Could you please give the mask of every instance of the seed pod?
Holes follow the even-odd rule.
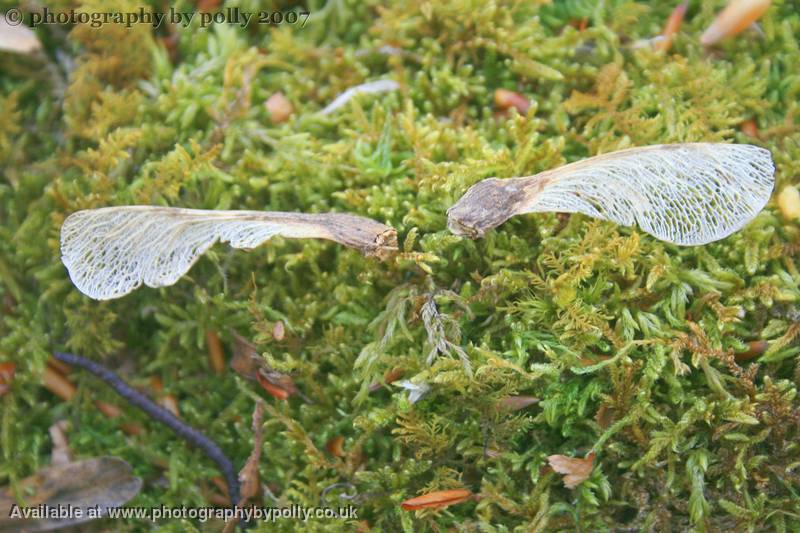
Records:
[[[455,234],[477,239],[515,215],[536,212],[558,212],[581,213],[627,226],[637,223],[646,232],[662,240],[681,245],[700,245],[724,238],[743,227],[761,210],[768,200],[774,185],[774,164],[769,151],[752,145],[696,143],[692,144],[657,145],[623,150],[590,158],[532,176],[504,179],[490,178],[476,183],[448,211],[448,228]]]
[[[364,217],[334,213],[316,214],[246,211],[215,211],[147,206],[123,206],[80,211],[72,214],[65,221],[61,230],[61,246],[62,260],[77,288],[92,299],[105,300],[125,296],[143,283],[151,287],[163,287],[173,285],[186,273],[202,254],[218,241],[227,242],[234,248],[254,248],[274,236],[289,238],[322,238],[360,250],[366,255],[384,258],[397,248],[396,232],[393,228]]]
[[[771,0],[732,0],[715,19],[702,35],[699,42],[704,46],[708,47],[713,45],[725,38],[739,33],[749,26],[764,14],[771,4]]]
[[[410,511],[431,508],[437,509],[460,503],[468,500],[473,496],[470,491],[463,489],[455,489],[451,490],[434,491],[421,496],[406,500],[400,504],[403,510]]]

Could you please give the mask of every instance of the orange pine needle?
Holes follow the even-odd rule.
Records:
[[[667,52],[670,48],[675,34],[679,31],[687,9],[688,7],[688,0],[678,5],[673,11],[668,19],[663,31],[662,34],[663,39],[657,42],[653,46],[656,51]]]
[[[206,333],[206,340],[209,352],[209,357],[212,369],[215,374],[220,374],[224,372],[225,366],[225,361],[223,349],[220,340],[216,331],[212,330],[208,330]]]
[[[736,353],[734,357],[737,362],[741,362],[748,361],[760,356],[768,349],[769,345],[767,341],[763,340],[756,340],[748,343],[748,348],[745,352]]]
[[[76,393],[76,386],[64,376],[50,367],[46,365],[42,376],[43,384],[49,391],[65,401],[69,401]]]
[[[109,418],[115,418],[119,417],[122,413],[120,408],[112,404],[111,404],[98,400],[94,402],[99,411]]]
[[[738,34],[762,16],[767,10],[771,4],[771,0],[732,0],[719,14],[700,38],[700,43],[705,47],[711,46],[728,37]]]
[[[280,385],[270,380],[263,372],[259,371],[256,375],[257,381],[266,392],[275,398],[281,400],[287,400],[293,391],[288,390]]]
[[[463,489],[453,489],[451,490],[436,491],[404,501],[400,504],[403,510],[410,511],[430,508],[437,509],[464,502],[468,500],[473,496],[470,491]]]

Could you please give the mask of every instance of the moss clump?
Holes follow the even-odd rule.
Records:
[[[0,484],[13,483],[49,462],[48,426],[61,417],[71,421],[70,446],[79,457],[113,454],[130,462],[147,483],[132,505],[207,505],[215,471],[213,464],[131,408],[121,420],[141,425],[146,433],[128,437],[92,403],[119,401],[89,376],[76,375],[78,399],[64,404],[39,385],[50,351],[66,348],[120,367],[132,384],[145,388],[154,375],[179,402],[183,419],[206,430],[240,466],[254,441],[249,420],[257,390],[231,372],[213,375],[207,359],[206,331],[217,330],[230,353],[234,329],[254,341],[270,366],[291,376],[311,402],[269,400],[261,474],[280,504],[320,505],[325,488],[347,482],[353,501],[326,492],[327,503],[357,503],[359,519],[385,531],[459,526],[471,530],[797,530],[800,526],[800,404],[798,226],[771,203],[745,230],[704,247],[678,248],[630,229],[577,216],[542,214],[515,218],[476,242],[457,238],[445,229],[445,211],[468,186],[485,177],[530,174],[603,151],[663,142],[724,141],[761,144],[775,155],[778,191],[800,177],[800,134],[797,129],[799,16],[792,2],[776,0],[760,23],[763,36],[748,32],[705,52],[696,40],[724,2],[693,3],[668,55],[628,46],[659,33],[673,6],[662,2],[395,2],[334,1],[312,5],[308,26],[174,27],[171,35],[142,26],[39,28],[49,59],[72,57],[64,93],[13,57],[0,80],[0,359],[17,363],[16,380],[2,401]],[[92,302],[74,290],[59,259],[58,234],[64,217],[78,209],[137,203],[216,209],[346,211],[372,217],[397,227],[403,248],[396,259],[382,264],[326,242],[275,241],[249,253],[216,247],[173,288],[139,290],[119,301]],[[404,512],[398,503],[428,491],[467,487],[481,498],[439,511]],[[400,92],[359,98],[332,116],[316,115],[335,95],[356,83],[390,77],[402,84]],[[593,450],[597,456],[589,479],[570,491],[546,465],[549,454],[583,457]],[[496,116],[490,100],[496,88],[519,91],[533,102],[528,113]],[[415,404],[397,385],[368,390],[395,367],[432,390]],[[287,123],[271,124],[264,101],[280,89],[296,109]],[[339,520],[260,525],[260,530],[340,530]],[[517,394],[538,397],[539,404],[515,413],[498,407],[505,397]],[[325,443],[344,436],[343,457],[328,454]],[[760,138],[742,134],[738,125],[753,118]],[[148,522],[132,520],[114,529],[142,530]],[[167,530],[219,527],[175,522]],[[455,348],[431,351],[439,334]],[[270,334],[279,319],[286,327],[282,341]],[[748,352],[751,341],[767,341],[763,353]],[[135,11],[139,4],[120,0],[112,8]],[[88,1],[84,10],[110,10],[112,6]],[[386,44],[402,49],[398,56],[378,52]],[[243,1],[242,10],[257,11],[256,2]]]

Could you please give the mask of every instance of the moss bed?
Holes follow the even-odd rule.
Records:
[[[800,180],[798,4],[776,0],[754,29],[705,50],[697,40],[725,2],[693,0],[668,54],[634,44],[660,33],[676,2],[585,1],[525,2],[328,0],[308,3],[308,24],[187,26],[57,25],[36,28],[46,59],[45,65],[5,52],[0,62],[0,360],[16,363],[16,377],[0,403],[0,485],[12,485],[50,463],[50,425],[67,419],[69,446],[77,458],[114,455],[130,463],[145,485],[129,506],[207,506],[219,473],[212,462],[81,370],[70,373],[78,393],[67,403],[41,385],[51,351],[70,350],[113,367],[133,386],[155,397],[154,375],[178,404],[182,419],[207,432],[240,468],[254,446],[250,415],[259,396],[267,405],[260,477],[270,490],[257,504],[311,506],[327,504],[355,504],[359,519],[258,524],[253,530],[320,531],[800,531],[800,386],[799,226],[776,208],[776,193]],[[445,212],[470,185],[484,178],[528,175],[585,157],[631,146],[696,141],[751,143],[770,149],[777,167],[774,200],[741,232],[699,248],[673,246],[636,230],[578,215],[520,215],[475,242],[448,232]],[[95,302],[75,290],[59,258],[59,230],[65,216],[80,209],[129,204],[204,208],[356,213],[397,227],[401,251],[383,263],[329,242],[276,239],[248,253],[217,244],[177,285],[162,289],[142,288],[119,300]],[[230,360],[235,332],[252,341],[271,368],[291,375],[302,394],[281,401],[231,370],[212,372],[207,336],[216,331]],[[218,531],[220,522],[132,520],[94,524],[107,530]],[[596,453],[589,479],[570,490],[547,464],[550,454],[581,458]],[[360,96],[329,116],[317,112],[348,87],[376,79],[396,79],[400,91]],[[446,508],[406,512],[400,502],[432,491],[464,488],[477,496]],[[433,301],[441,333],[469,357],[471,377],[456,350],[433,355],[421,307]],[[119,0],[47,4],[53,10],[134,11],[142,4]],[[499,88],[517,91],[532,103],[527,113],[499,112],[492,99]],[[289,120],[275,124],[264,102],[280,90],[294,106]],[[431,389],[414,404],[399,382],[372,387],[393,372]],[[517,411],[501,407],[509,395],[533,396],[539,402]],[[240,0],[242,11],[288,9],[280,3]],[[111,419],[98,410],[95,400],[117,405],[123,414]],[[177,2],[176,11],[198,10],[193,2]],[[137,436],[122,431],[130,423],[143,428]],[[343,436],[342,453],[329,441]]]

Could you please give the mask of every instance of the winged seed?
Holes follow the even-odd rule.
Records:
[[[151,287],[163,287],[175,284],[216,241],[227,242],[234,248],[254,248],[274,236],[289,238],[318,238],[330,240],[358,250],[365,254],[383,258],[397,248],[396,232],[393,228],[364,217],[336,213],[314,214],[248,211],[215,211],[147,206],[122,206],[81,211],[71,214],[61,228],[61,255],[73,282],[80,291],[94,299],[105,300],[125,296],[143,283]]]
[[[736,144],[692,143],[688,144],[656,145],[623,150],[590,158],[531,176],[505,179],[490,178],[476,183],[448,211],[448,227],[454,234],[478,238],[517,214],[537,212],[559,212],[578,213],[628,226],[636,223],[646,232],[662,240],[681,245],[701,245],[724,238],[740,229],[757,215],[769,199],[774,186],[774,165],[769,150],[750,145]]]

